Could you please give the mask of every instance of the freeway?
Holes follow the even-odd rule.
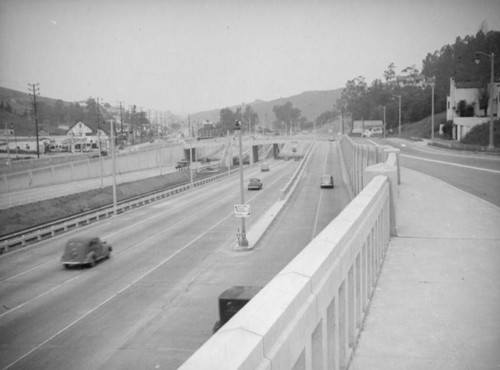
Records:
[[[319,142],[313,151],[304,175],[286,207],[253,249],[239,252],[234,249],[239,221],[233,215],[233,205],[239,203],[239,178],[237,172],[227,178],[106,220],[83,229],[51,239],[29,248],[0,256],[0,369],[99,369],[176,368],[210,337],[213,325],[217,319],[217,295],[232,285],[264,285],[281,269],[349,203],[348,194],[342,179],[337,142]],[[246,169],[245,178],[260,177],[264,185],[263,191],[245,192],[246,201],[251,205],[252,215],[246,222],[249,230],[274,202],[279,199],[279,192],[297,168],[299,161],[270,161],[271,172],[261,173],[258,168]],[[64,270],[59,262],[63,246],[69,236],[96,234],[113,245],[112,257],[91,269]],[[322,173],[333,173],[336,189],[319,189],[319,178]]]
[[[427,145],[426,141],[416,142],[394,138],[388,139],[381,139],[373,138],[368,141],[377,145],[384,144],[391,145],[401,150],[401,166],[409,168],[424,173],[439,179],[455,187],[467,192],[496,205],[500,207],[500,156],[480,153],[468,152],[462,152],[432,147]]]

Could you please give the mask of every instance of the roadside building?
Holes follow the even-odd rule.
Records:
[[[455,82],[454,78],[450,78],[450,91],[447,100],[447,110],[446,119],[453,122],[453,140],[461,141],[470,130],[475,126],[489,121],[490,108],[494,117],[498,117],[498,110],[500,91],[500,82],[495,82],[493,86],[493,101],[491,106],[484,105],[484,101],[488,102],[490,87],[490,83],[486,86],[478,82]]]

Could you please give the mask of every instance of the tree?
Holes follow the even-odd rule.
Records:
[[[229,108],[225,108],[220,110],[219,117],[219,123],[221,128],[225,131],[233,131],[234,129],[235,122],[237,118],[235,112],[234,112]]]
[[[246,126],[251,133],[259,122],[259,117],[257,113],[253,111],[253,109],[251,106],[247,105],[243,114],[242,117],[243,122],[246,123]]]
[[[293,104],[288,100],[284,105],[276,105],[272,108],[278,122],[281,122],[288,126],[287,131],[292,128],[294,123],[297,123],[301,115],[301,110],[293,107]]]
[[[388,67],[387,69],[383,74],[385,79],[387,83],[393,81],[395,78],[395,66],[393,62],[391,62]]]
[[[415,82],[416,78],[419,74],[419,70],[417,69],[415,65],[412,65],[407,67],[402,70],[403,73],[406,73],[409,78],[409,81],[410,83]]]
[[[328,123],[332,122],[336,119],[337,119],[339,115],[339,111],[333,110],[335,111],[326,111],[319,115],[316,120],[316,125],[318,128]]]

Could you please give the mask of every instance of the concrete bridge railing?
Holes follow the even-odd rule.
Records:
[[[397,168],[398,185],[400,182],[400,175],[399,154],[400,150],[389,146],[378,146],[356,143],[350,138],[347,136],[342,136],[340,140],[340,148],[349,179],[351,191],[356,195],[357,195],[369,181],[365,177],[365,169],[370,166],[375,165],[379,163],[386,162],[389,154],[394,153],[396,157],[396,161],[394,164]]]

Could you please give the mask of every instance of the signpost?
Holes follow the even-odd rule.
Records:
[[[234,205],[235,216],[239,218],[245,217],[243,218],[245,218],[250,216],[251,214],[250,204],[240,204],[238,205]]]

